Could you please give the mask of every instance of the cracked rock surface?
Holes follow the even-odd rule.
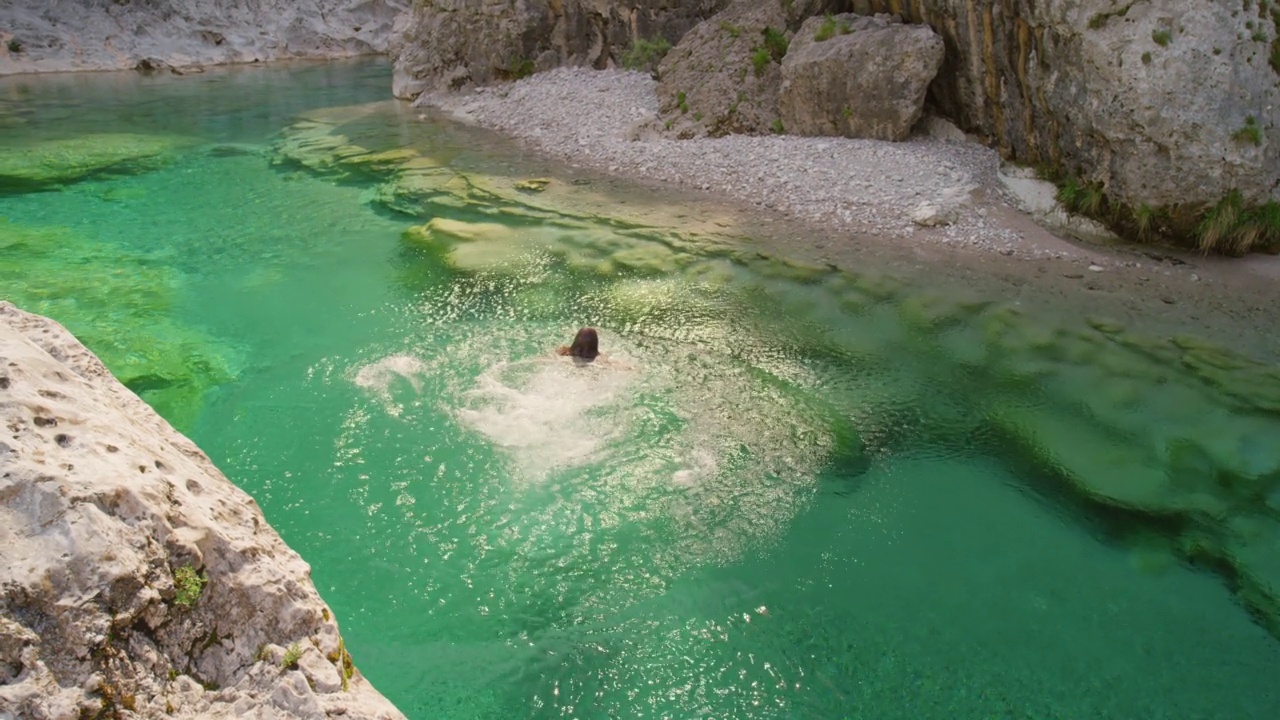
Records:
[[[331,716],[392,720],[404,717],[355,670],[340,638],[338,626],[311,581],[309,566],[270,528],[256,502],[219,472],[205,454],[117,381],[95,356],[58,323],[0,303],[0,545],[0,718],[155,717],[198,718],[320,718]],[[283,667],[287,647],[297,662]],[[205,583],[175,580],[190,573]]]

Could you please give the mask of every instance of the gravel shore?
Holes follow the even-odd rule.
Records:
[[[1173,332],[1192,329],[1231,345],[1246,345],[1259,357],[1280,358],[1280,347],[1269,332],[1280,297],[1280,256],[1258,256],[1242,259],[1205,257],[1166,248],[1073,242],[1041,226],[1019,206],[1043,204],[1045,199],[1018,201],[1001,177],[998,153],[966,138],[957,130],[900,142],[789,136],[746,136],[677,140],[661,137],[654,80],[644,73],[562,67],[509,84],[456,93],[425,95],[416,103],[464,123],[491,129],[516,139],[552,161],[609,175],[722,197],[807,226],[823,228],[822,236],[807,239],[814,258],[846,267],[857,266],[873,245],[886,254],[975,285],[995,283],[998,296],[1061,307],[1077,314],[1105,314]],[[948,217],[950,224],[924,228],[913,220],[923,204]]]
[[[524,141],[553,159],[618,175],[655,180],[719,194],[837,230],[890,238],[927,238],[930,242],[1039,256],[1063,254],[1064,248],[1020,248],[1021,233],[990,220],[991,205],[1003,194],[997,175],[999,159],[995,151],[973,142],[922,137],[903,142],[790,136],[740,136],[679,140],[660,137],[655,81],[646,74],[619,70],[596,71],[580,68],[559,68],[510,84],[467,92],[423,96],[417,104],[439,110],[457,120],[497,130]],[[911,219],[925,205],[932,207],[923,212],[949,216],[952,223],[925,229]]]

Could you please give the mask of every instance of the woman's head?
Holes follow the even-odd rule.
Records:
[[[593,360],[599,355],[598,344],[598,335],[596,329],[585,327],[578,331],[568,351],[569,356],[585,360]]]

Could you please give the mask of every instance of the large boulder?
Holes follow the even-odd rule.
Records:
[[[625,51],[641,41],[667,47],[677,42],[690,28],[726,5],[728,0],[695,0],[679,3],[668,0],[634,0],[625,3],[614,0],[515,0],[501,3],[488,0],[424,0],[397,19],[391,41],[391,53],[394,59],[393,94],[404,99],[413,99],[425,91],[439,91],[509,79],[563,65],[588,66],[600,69],[621,64]]]
[[[660,65],[658,86],[659,112],[666,129],[676,137],[721,136],[734,133],[760,133],[778,129],[777,99],[782,77],[780,64],[787,52],[787,17],[781,0],[737,0],[726,9],[695,27],[667,55]]]
[[[1008,158],[1028,164],[1058,168],[1102,185],[1109,198],[1132,205],[1196,207],[1215,202],[1237,187],[1249,203],[1270,200],[1280,179],[1280,62],[1274,61],[1280,39],[1272,3],[1249,0],[927,0],[905,3],[896,0],[851,0],[852,9],[859,14],[901,12],[907,22],[928,24],[944,37],[948,54],[941,73],[929,92],[932,103],[966,130],[984,136]]]
[[[904,140],[922,114],[926,91],[943,63],[944,49],[942,38],[925,25],[905,25],[885,17],[838,16],[814,17],[806,20],[792,42],[781,68],[782,82],[779,100],[780,117],[787,132],[800,135],[842,135],[848,137],[887,140]]]
[[[0,75],[26,72],[138,68],[143,69],[180,68],[195,65],[254,62],[286,58],[350,56],[385,52],[395,17],[409,5],[409,0],[149,0],[145,2],[122,0],[8,0],[0,3]]]
[[[201,718],[323,718],[403,720],[403,716],[355,670],[335,620],[310,579],[310,568],[268,525],[258,505],[217,470],[207,456],[116,380],[95,356],[58,324],[0,301],[0,415],[7,430],[0,446],[0,687],[0,718],[144,717]]]

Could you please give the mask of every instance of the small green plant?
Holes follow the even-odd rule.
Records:
[[[176,593],[174,601],[176,605],[186,608],[194,606],[200,598],[204,587],[208,581],[206,577],[198,573],[192,565],[185,565],[175,570],[173,574]]]
[[[534,62],[530,59],[521,57],[514,57],[509,61],[507,70],[510,77],[516,80],[522,79],[533,74],[535,70]]]
[[[1247,207],[1239,190],[1232,190],[1221,200],[1206,211],[1197,229],[1198,248],[1204,253],[1217,252],[1235,255],[1244,255],[1256,249],[1270,249],[1280,246],[1280,203],[1269,201],[1259,206]]]
[[[1150,239],[1152,234],[1155,214],[1154,210],[1148,205],[1144,203],[1139,205],[1133,212],[1134,218],[1134,225],[1139,239],[1145,240]]]
[[[1100,183],[1091,183],[1085,184],[1073,177],[1068,177],[1062,184],[1057,194],[1057,198],[1068,211],[1093,217],[1099,217],[1102,213],[1106,206],[1105,193]]]
[[[339,670],[342,686],[342,690],[345,692],[349,690],[349,681],[354,673],[354,665],[350,655],[345,648],[345,643],[343,638],[339,635],[339,643],[335,662],[339,663]]]
[[[700,112],[695,112],[693,115],[693,119],[698,122],[700,122],[703,118],[703,114]]]
[[[780,63],[785,56],[789,47],[789,42],[784,33],[771,27],[766,27],[763,32],[764,42],[764,47],[768,49],[770,55],[773,61]]]
[[[641,71],[648,70],[653,70],[671,49],[671,43],[665,38],[659,37],[654,40],[638,39],[624,55],[621,60],[623,66],[628,69]]]
[[[676,96],[677,102],[677,107],[682,114],[687,114],[689,110],[686,93],[683,91],[678,91]]]
[[[672,129],[674,123],[674,119],[667,119],[664,123],[664,128],[668,131]]]
[[[785,130],[782,120],[779,117],[772,122],[771,128],[774,134],[784,134]]]
[[[1104,26],[1109,18],[1109,15],[1105,13],[1097,13],[1091,17],[1088,23],[1088,28],[1095,30]]]
[[[293,642],[286,650],[283,656],[282,663],[282,669],[288,670],[295,669],[303,653],[303,651],[299,643]]]
[[[1163,47],[1168,45],[1172,38],[1171,31],[1164,29],[1152,31],[1152,40],[1157,44]]]
[[[1252,34],[1252,40],[1256,42],[1266,42],[1268,39],[1267,35],[1264,31],[1260,30],[1255,30]]]
[[[1148,51],[1142,53],[1141,60],[1144,65],[1149,65],[1152,61],[1152,54]]]
[[[725,21],[721,21],[720,28],[726,32],[731,38],[736,39],[742,34],[742,28]]]
[[[7,43],[7,48],[10,53],[18,53],[22,52],[23,48],[22,42],[16,38],[12,38]]]
[[[835,36],[837,29],[837,22],[832,14],[825,15],[822,23],[814,36],[814,41],[822,42],[830,39]]]
[[[1253,115],[1246,116],[1245,125],[1232,134],[1232,139],[1239,143],[1245,144],[1260,145],[1262,138],[1256,119]]]
[[[771,56],[769,51],[766,47],[758,46],[752,50],[751,61],[756,77],[762,76],[764,72],[771,60]]]
[[[842,108],[842,114],[847,121],[853,117],[853,111],[851,107],[847,105]]]

